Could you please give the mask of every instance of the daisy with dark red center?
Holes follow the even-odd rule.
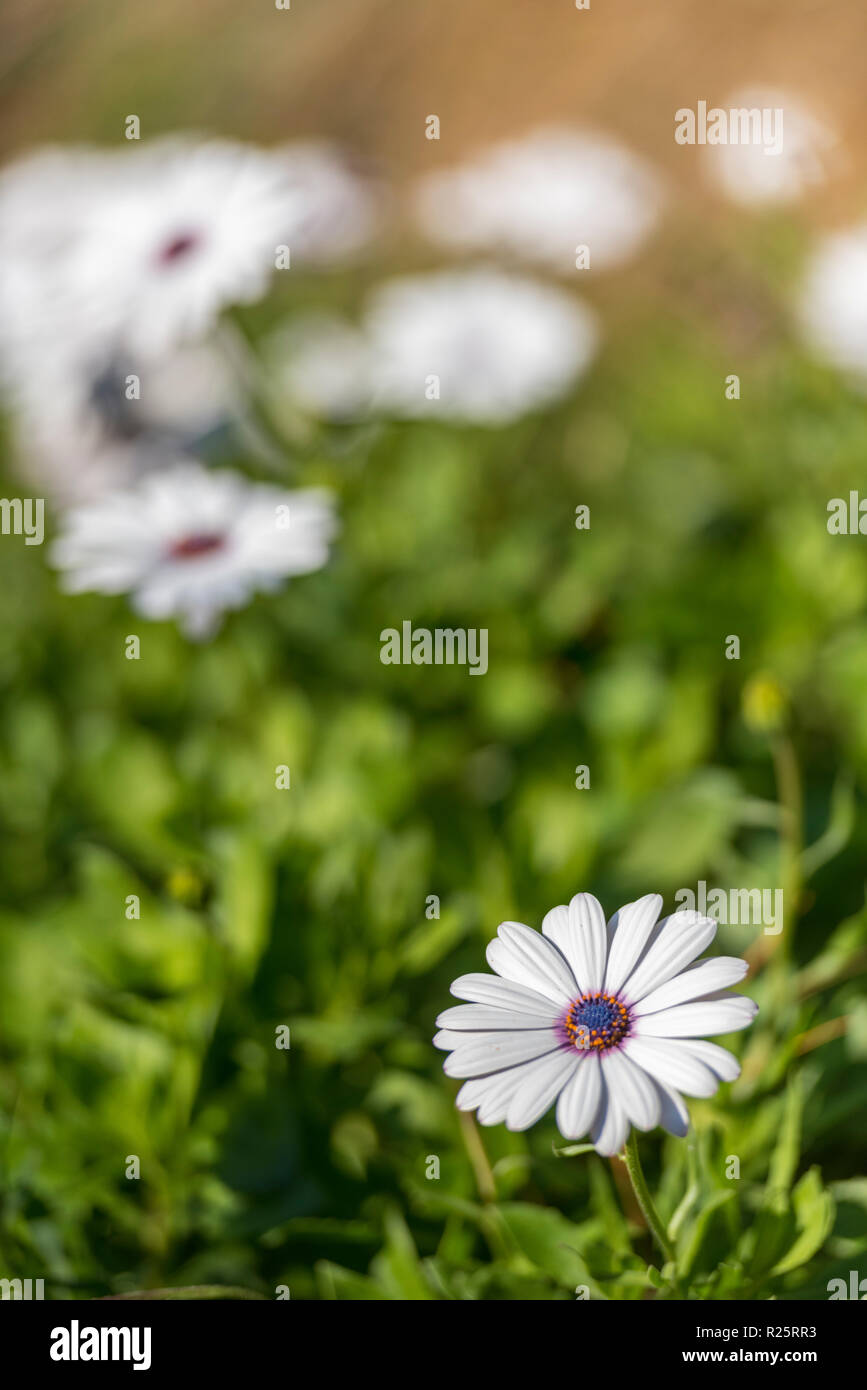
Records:
[[[675,1135],[686,1134],[689,1118],[683,1095],[708,1096],[740,1073],[733,1054],[704,1039],[705,1035],[726,1034],[748,1026],[758,1009],[751,999],[728,992],[747,972],[746,962],[729,956],[695,962],[716,934],[716,921],[685,910],[658,922],[663,899],[651,894],[618,910],[607,925],[601,905],[591,894],[577,894],[567,906],[554,907],[543,920],[541,934],[518,922],[504,922],[486,954],[494,975],[468,974],[453,982],[452,993],[467,1002],[439,1015],[435,1045],[450,1052],[444,1064],[445,1074],[465,1080],[456,1100],[460,1109],[475,1110],[481,1124],[505,1123],[512,1130],[528,1129],[556,1103],[557,1125],[568,1140],[589,1134],[599,1154],[612,1155],[622,1150],[632,1127],[645,1131],[661,1125]]]
[[[194,341],[211,331],[225,307],[261,298],[277,268],[301,263],[322,266],[341,261],[373,235],[378,219],[378,196],[369,182],[352,172],[342,154],[325,143],[305,141],[269,150],[224,139],[178,136],[105,150],[71,146],[35,154],[0,172],[0,372],[16,376],[53,349],[55,341],[86,362],[120,352],[150,363],[180,343]]]
[[[189,637],[203,638],[213,634],[224,611],[240,607],[257,591],[272,592],[290,576],[311,572],[325,565],[336,526],[330,495],[320,490],[289,491],[250,482],[232,471],[212,471],[189,461],[144,477],[134,489],[113,492],[69,512],[51,560],[64,572],[64,587],[71,592],[129,593],[136,612],[153,619],[176,617]]]
[[[263,294],[276,267],[277,247],[291,244],[299,219],[298,198],[278,153],[228,141],[170,138],[122,152],[113,179],[94,196],[85,231],[73,249],[69,272],[90,312],[105,326],[106,334],[132,352],[149,357],[209,331],[226,305],[253,301]]]

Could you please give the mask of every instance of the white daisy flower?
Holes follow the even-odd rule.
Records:
[[[226,304],[250,303],[263,295],[276,268],[279,246],[291,246],[295,230],[306,227],[308,212],[302,192],[294,187],[278,154],[228,142],[169,139],[128,152],[118,168],[116,185],[94,199],[89,225],[75,249],[69,272],[84,303],[113,327],[119,340],[132,351],[154,354],[179,341],[207,333]]]
[[[321,313],[293,318],[285,328],[273,334],[266,343],[265,360],[279,409],[279,397],[286,395],[302,412],[334,421],[356,420],[370,410],[374,393],[374,385],[370,347],[362,330],[338,316]]]
[[[84,234],[93,198],[109,186],[116,157],[86,149],[49,147],[22,158],[0,171],[0,370],[5,388],[14,390],[38,378],[56,362],[64,372],[77,370],[80,362],[101,356],[105,334],[93,316],[84,313],[68,273],[72,249]]]
[[[799,315],[805,337],[816,352],[838,367],[867,377],[867,222],[847,231],[828,236],[820,245],[809,263],[801,293]]]
[[[560,290],[517,275],[486,267],[401,277],[382,284],[369,299],[358,330],[327,320],[298,326],[285,375],[288,390],[304,405],[332,418],[358,415],[365,405],[380,412],[407,418],[436,417],[486,425],[509,423],[527,412],[547,405],[566,393],[594,356],[597,340],[595,321],[589,310]]]
[[[243,402],[225,358],[211,343],[183,345],[147,365],[140,398],[128,398],[126,381],[133,364],[119,359],[97,376],[50,360],[33,380],[22,382],[12,397],[17,470],[65,506],[91,500],[105,492],[131,486],[144,471],[165,466],[166,458],[198,451],[245,419]]]
[[[13,361],[20,343],[41,345],[54,334],[65,334],[91,357],[95,346],[154,357],[179,342],[207,334],[226,305],[251,302],[261,297],[288,248],[290,262],[326,263],[343,257],[373,232],[374,197],[329,147],[312,144],[267,151],[225,140],[174,137],[108,152],[77,149],[44,151],[0,176],[0,248],[7,266],[0,276],[1,339]]]
[[[214,632],[224,611],[242,607],[255,591],[274,592],[287,577],[317,570],[325,564],[336,527],[330,495],[320,490],[287,491],[268,485],[253,484],[233,471],[214,472],[192,462],[181,462],[176,467],[147,475],[135,488],[110,494],[69,512],[52,551],[52,562],[64,573],[63,586],[67,592],[129,593],[134,610],[149,619],[177,618],[188,637],[205,638]]]
[[[496,145],[465,166],[425,175],[417,184],[413,196],[416,220],[426,237],[459,250],[499,247],[518,257],[546,265],[563,274],[575,272],[577,246],[589,247],[591,268],[620,265],[637,251],[657,223],[662,203],[661,184],[656,174],[637,156],[606,136],[557,127],[540,129],[526,137]]]
[[[621,908],[607,925],[600,902],[590,894],[577,894],[567,906],[557,906],[544,917],[541,934],[518,922],[504,922],[486,951],[494,975],[468,974],[454,981],[450,992],[467,1002],[439,1015],[435,1045],[450,1052],[443,1066],[447,1075],[466,1079],[457,1097],[458,1108],[476,1111],[481,1124],[504,1123],[512,1130],[528,1129],[556,1102],[557,1125],[567,1140],[590,1134],[598,1153],[611,1156],[621,1150],[632,1126],[645,1131],[660,1125],[677,1136],[686,1134],[689,1116],[681,1094],[707,1097],[740,1073],[735,1056],[701,1035],[730,1033],[748,1026],[758,1010],[753,1000],[727,991],[747,973],[745,961],[722,956],[692,964],[713,938],[718,923],[694,912],[680,911],[658,923],[663,898],[653,893]]]
[[[381,186],[371,178],[355,173],[347,160],[336,147],[325,141],[313,140],[296,142],[277,150],[298,210],[291,236],[291,253],[301,264],[319,267],[341,263],[371,242],[381,229],[383,192]]]
[[[766,154],[764,144],[758,142],[705,145],[702,150],[705,172],[709,180],[729,199],[743,206],[782,205],[796,201],[825,180],[837,162],[837,137],[796,97],[781,91],[757,88],[738,91],[723,105],[723,109],[783,113],[775,117],[780,143],[778,150]]]

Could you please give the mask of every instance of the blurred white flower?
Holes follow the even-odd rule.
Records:
[[[224,140],[174,137],[108,152],[74,148],[44,151],[7,169],[0,178],[0,348],[15,374],[30,369],[32,358],[18,367],[17,358],[30,343],[35,354],[52,351],[51,339],[58,334],[89,359],[120,350],[153,357],[179,342],[207,334],[224,306],[259,299],[284,257],[321,264],[345,255],[373,231],[374,197],[328,147],[314,143],[268,151]]]
[[[540,129],[526,137],[496,145],[463,166],[425,175],[416,184],[413,201],[418,225],[429,239],[458,249],[501,248],[518,257],[544,264],[563,274],[575,272],[577,246],[589,247],[590,267],[604,268],[624,262],[639,248],[657,222],[662,202],[661,184],[656,174],[643,160],[607,136],[555,127]]]
[[[257,591],[274,592],[288,576],[309,573],[325,565],[336,525],[331,496],[320,490],[288,491],[268,485],[254,484],[232,471],[213,472],[193,462],[181,462],[172,468],[145,476],[134,488],[110,494],[70,511],[52,548],[52,563],[63,572],[63,586],[67,592],[129,593],[134,610],[149,619],[177,618],[187,636],[201,639],[213,634],[224,611],[239,608]]]
[[[319,267],[340,263],[367,245],[382,227],[383,190],[376,180],[355,172],[340,151],[328,142],[312,140],[288,145],[276,150],[282,162],[289,186],[295,196],[298,214],[291,237],[291,253],[304,265]]]
[[[479,269],[403,277],[380,285],[369,302],[364,321],[378,402],[387,409],[411,418],[438,413],[480,423],[504,423],[561,397],[593,357],[597,341],[595,322],[589,311],[561,291],[526,278],[492,269]],[[439,398],[428,398],[426,384],[432,375],[438,378]]]
[[[562,396],[587,366],[595,352],[598,337],[593,315],[572,297],[551,286],[488,267],[400,277],[380,285],[368,299],[359,330],[332,320],[310,324],[308,339],[300,325],[284,376],[289,390],[303,403],[331,417],[358,414],[366,401],[374,410],[407,418],[434,416],[487,425],[505,424]]]
[[[69,274],[70,258],[85,233],[92,199],[109,186],[116,156],[85,149],[49,147],[18,160],[0,171],[0,379],[5,390],[15,390],[37,382],[56,365],[58,377],[77,371],[83,362],[97,362],[104,349],[105,325],[84,309]]]
[[[706,1097],[739,1075],[739,1064],[728,1050],[702,1039],[702,1034],[726,1034],[748,1027],[758,1011],[753,1000],[728,991],[747,974],[746,962],[732,957],[715,957],[693,964],[714,938],[717,922],[690,911],[680,911],[658,923],[663,898],[652,893],[621,908],[607,924],[599,900],[583,892],[545,915],[541,934],[521,923],[504,922],[486,952],[493,974],[468,974],[454,981],[450,992],[469,1003],[448,1009],[438,1017],[435,1045],[451,1053],[444,1063],[445,1074],[466,1080],[456,1099],[459,1109],[476,1111],[481,1124],[505,1123],[510,1130],[527,1130],[556,1103],[557,1126],[568,1140],[590,1134],[598,1153],[612,1156],[623,1147],[632,1126],[645,1131],[660,1125],[677,1136],[686,1134],[690,1118],[681,1094]]]
[[[371,405],[374,387],[369,346],[362,330],[336,315],[313,314],[292,319],[286,328],[272,335],[266,345],[265,358],[273,380],[275,394],[287,393],[291,402],[305,412],[335,421],[354,420],[366,414]]]
[[[737,91],[721,107],[726,110],[782,111],[782,141],[779,151],[767,153],[761,143],[706,145],[702,150],[706,176],[724,195],[740,205],[782,205],[795,201],[827,178],[838,159],[836,135],[793,94],[771,89],[756,88]]]
[[[84,371],[45,365],[41,374],[20,384],[12,399],[17,470],[62,505],[75,504],[132,484],[142,474],[187,450],[199,450],[244,419],[244,406],[224,356],[207,343],[180,346],[149,364],[140,398],[127,398],[127,366],[120,358],[101,375],[92,377]]]
[[[803,333],[813,349],[836,366],[867,377],[867,223],[852,229],[827,237],[814,254],[808,266],[801,294],[799,312]]]

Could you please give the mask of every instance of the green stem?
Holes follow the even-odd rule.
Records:
[[[496,1205],[496,1184],[493,1172],[473,1115],[467,1111],[458,1111],[459,1123],[464,1144],[473,1170],[483,1207],[480,1224],[495,1260],[508,1258],[510,1251],[502,1217]]]
[[[241,321],[237,317],[224,319],[220,326],[218,341],[225,359],[244,389],[250,410],[247,416],[238,422],[242,442],[251,449],[269,477],[276,475],[284,479],[295,469],[296,459],[292,446],[276,423],[261,387],[261,364]]]
[[[626,1144],[623,1157],[627,1171],[637,1200],[648,1227],[660,1249],[665,1261],[670,1262],[674,1260],[674,1252],[652,1198],[642,1168],[639,1155],[636,1131],[632,1130]]]
[[[497,1194],[494,1175],[472,1113],[468,1111],[458,1111],[459,1122],[464,1143],[473,1170],[481,1200],[485,1203],[495,1202]]]
[[[795,924],[797,920],[802,887],[803,819],[803,802],[800,773],[797,757],[791,739],[786,735],[778,735],[771,743],[781,816],[780,868],[783,892],[784,924],[779,953],[783,962],[791,957]]]

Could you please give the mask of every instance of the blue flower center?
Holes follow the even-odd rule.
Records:
[[[565,1020],[565,1028],[570,1042],[578,1049],[604,1051],[618,1044],[629,1032],[630,1016],[627,1007],[616,995],[599,991],[581,995],[570,1007]]]

